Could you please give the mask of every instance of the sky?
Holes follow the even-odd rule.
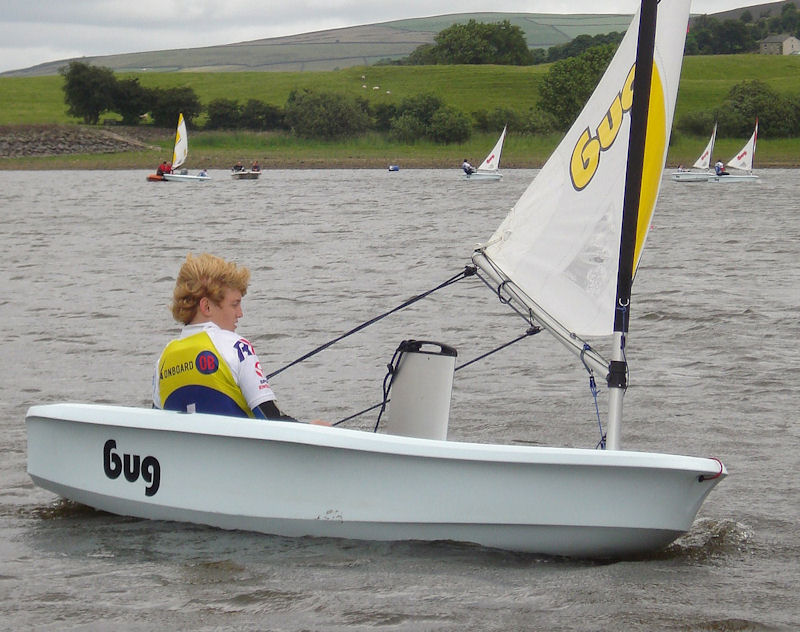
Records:
[[[490,3],[474,0],[404,0],[395,2],[380,0],[298,0],[294,2],[243,0],[0,0],[0,72],[25,68],[41,63],[77,57],[218,45],[403,19],[482,11],[528,13],[607,13],[632,14],[638,5],[638,0],[494,0]],[[711,13],[757,4],[759,0],[692,0],[692,13]]]

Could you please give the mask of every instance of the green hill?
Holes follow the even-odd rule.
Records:
[[[396,60],[407,56],[420,45],[431,43],[438,32],[456,23],[465,23],[471,19],[492,24],[506,19],[522,29],[531,48],[544,48],[568,42],[582,34],[594,35],[626,30],[631,20],[631,15],[570,15],[486,12],[482,13],[455,14],[395,21],[230,44],[187,49],[167,50],[79,58],[83,62],[110,68],[117,72],[147,72],[326,71],[373,64],[382,59]],[[50,62],[29,68],[1,73],[0,77],[23,77],[56,75],[59,68],[69,63],[69,59]]]
[[[156,73],[133,73],[125,76],[137,76],[144,86],[167,88],[190,85],[204,105],[218,98],[230,98],[244,103],[251,98],[283,107],[291,89],[314,88],[318,90],[339,92],[367,98],[372,103],[399,103],[403,98],[425,92],[434,92],[447,103],[468,113],[500,106],[524,111],[537,104],[539,85],[549,65],[527,67],[501,66],[395,66],[361,67],[326,72]],[[716,107],[721,104],[730,88],[741,81],[759,79],[782,94],[800,95],[800,56],[737,55],[733,56],[692,56],[684,59],[678,98],[677,115]],[[66,114],[61,76],[0,77],[0,125],[41,124],[64,124],[78,122]]]

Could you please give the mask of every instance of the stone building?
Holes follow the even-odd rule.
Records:
[[[781,35],[772,35],[764,39],[760,43],[760,54],[785,55],[800,53],[800,40],[793,36],[786,34]]]

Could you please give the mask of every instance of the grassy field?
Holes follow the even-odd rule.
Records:
[[[119,78],[138,77],[142,86],[165,88],[190,86],[204,105],[216,99],[231,98],[243,104],[250,98],[283,107],[292,89],[312,88],[316,90],[342,93],[366,98],[372,103],[399,103],[402,99],[425,92],[437,94],[446,102],[468,112],[483,109],[492,109],[499,105],[525,110],[538,101],[538,87],[546,70],[545,66],[523,67],[499,66],[427,66],[409,67],[379,66],[320,72],[300,72],[160,73],[120,74]],[[0,125],[44,123],[75,123],[75,119],[66,114],[61,76],[0,78]]]
[[[400,67],[396,66],[352,68],[328,72],[142,73],[134,75],[147,87],[191,86],[204,105],[217,98],[232,98],[243,103],[252,98],[283,107],[291,89],[311,88],[362,96],[374,103],[399,103],[403,98],[425,92],[434,92],[447,103],[468,112],[502,106],[524,111],[538,102],[538,89],[548,66],[520,67],[476,66]],[[375,166],[395,163],[416,166],[450,166],[465,156],[479,161],[494,142],[494,135],[476,134],[467,144],[444,146],[427,143],[404,145],[388,142],[375,134],[335,143],[301,141],[286,134],[191,132],[191,165],[219,168],[241,160],[258,159],[268,166]],[[741,81],[759,79],[787,96],[800,94],[800,56],[741,55],[685,58],[678,95],[677,115],[714,108],[722,104],[729,89]],[[0,78],[0,125],[47,124],[72,124],[77,122],[66,114],[60,76],[18,78]],[[113,155],[16,159],[0,159],[0,168],[52,168],[99,164],[122,168],[154,165],[171,151],[172,133],[167,129],[155,143],[157,149]],[[539,167],[558,142],[558,136],[538,138],[509,135],[504,156],[505,167]],[[800,139],[760,140],[757,161],[759,165],[799,166],[800,162]],[[668,164],[691,164],[708,139],[675,135]],[[727,156],[738,150],[745,139],[719,138],[717,146],[720,155]]]

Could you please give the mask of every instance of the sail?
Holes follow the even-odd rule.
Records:
[[[714,148],[717,129],[717,124],[715,123],[711,137],[709,142],[700,156],[694,164],[693,167],[706,170],[710,168],[711,164],[711,158]]]
[[[487,172],[485,171],[496,172],[499,168],[500,160],[504,142],[507,126],[505,126],[497,142],[491,151],[480,165],[477,171]]]
[[[579,336],[610,335],[613,331],[619,252],[628,145],[639,18],[638,11],[603,77],[580,115],[537,176],[484,247],[483,255],[534,302],[534,315],[545,314]],[[690,0],[663,0],[659,4],[642,181],[633,264],[635,274],[658,195],[677,95]]]
[[[172,168],[176,169],[185,163],[188,153],[188,140],[185,122],[182,114],[180,112],[176,134],[172,164]]]
[[[751,137],[747,143],[727,164],[728,167],[743,170],[752,171],[754,155],[756,146],[758,127],[758,121],[756,118],[755,128]]]

